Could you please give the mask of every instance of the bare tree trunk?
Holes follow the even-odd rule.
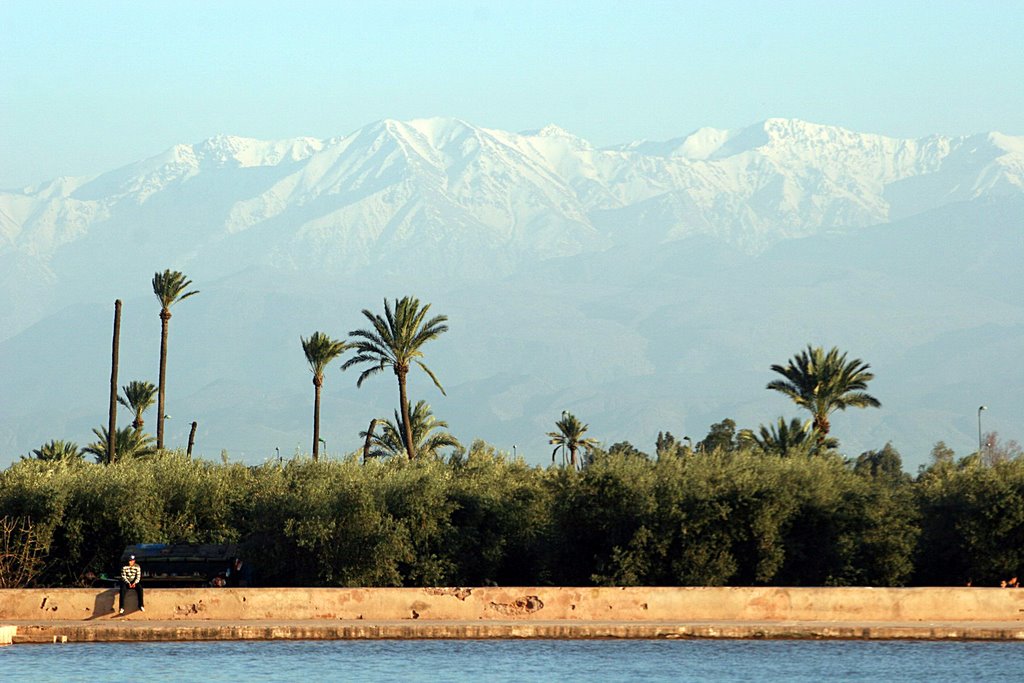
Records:
[[[164,308],[160,312],[161,326],[161,339],[159,373],[158,400],[157,435],[157,450],[164,449],[165,395],[165,385],[169,321],[171,314],[170,309]]]
[[[195,437],[197,429],[197,421],[193,421],[191,424],[190,434],[189,435],[187,447],[187,456],[191,458],[193,453],[193,449],[195,441]]]
[[[318,377],[314,375],[313,382],[315,389],[314,418],[313,421],[313,434],[312,457],[314,462],[318,462],[320,430],[320,417],[321,395],[322,377]]]
[[[115,303],[112,344],[112,352],[108,422],[108,435],[107,452],[109,462],[114,462],[116,458],[116,420],[118,385],[119,345],[120,326],[122,302],[119,298]]]
[[[363,463],[365,463],[368,458],[373,433],[378,420],[375,418],[370,420],[370,422],[367,431],[363,449]]]

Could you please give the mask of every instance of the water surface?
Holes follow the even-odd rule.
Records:
[[[642,681],[791,681],[800,682],[843,681],[1018,682],[1024,679],[1024,643],[1008,642],[679,640],[578,641],[568,640],[485,640],[481,641],[379,640],[371,641],[259,641],[156,643],[74,643],[62,645],[18,645],[0,649],[0,681],[199,681],[245,683],[264,681],[451,681],[461,683],[545,681],[601,681],[631,683]]]

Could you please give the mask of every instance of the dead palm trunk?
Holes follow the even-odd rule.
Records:
[[[369,451],[374,430],[378,420],[375,418],[370,421],[364,442],[363,453],[363,463],[365,463],[369,456]]]
[[[113,326],[111,371],[110,382],[110,395],[108,419],[108,439],[107,448],[112,462],[115,458],[116,442],[116,418],[118,387],[119,341],[122,302],[119,298],[115,303],[115,308]]]
[[[161,325],[161,340],[159,370],[158,401],[157,432],[157,450],[164,449],[165,396],[165,386],[169,321],[172,316],[169,308],[162,308],[160,313]]]
[[[313,438],[312,455],[314,462],[318,461],[320,433],[321,388],[323,383],[323,375],[314,375],[313,380],[313,384],[315,388],[314,415],[313,424]]]
[[[187,447],[187,456],[191,458],[193,453],[193,449],[195,441],[195,437],[197,429],[197,421],[193,421],[191,424],[190,434],[189,435]]]

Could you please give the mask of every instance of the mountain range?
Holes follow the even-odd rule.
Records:
[[[1024,437],[1021,343],[1024,339],[1024,138],[997,133],[900,139],[789,119],[771,119],[739,130],[702,129],[676,139],[598,147],[554,125],[516,134],[451,119],[376,122],[341,138],[270,141],[219,135],[95,177],[66,177],[0,195],[0,464],[52,438],[92,441],[91,428],[105,423],[113,299],[125,300],[120,378],[155,380],[160,322],[148,282],[156,270],[181,269],[202,293],[173,310],[169,380],[169,443],[183,442],[192,419],[199,421],[198,452],[256,462],[280,451],[308,450],[313,393],[298,338],[319,329],[339,338],[364,324],[360,309],[381,310],[383,298],[414,294],[450,318],[451,331],[426,350],[428,363],[446,385],[447,398],[417,377],[412,388],[466,442],[477,436],[538,463],[551,456],[544,435],[567,408],[607,444],[627,439],[649,453],[659,430],[702,439],[711,423],[729,417],[745,428],[800,413],[783,398],[765,391],[770,369],[811,343],[841,348],[871,364],[878,377],[870,387],[884,407],[835,416],[835,431],[848,455],[892,441],[910,465],[923,463],[933,442],[943,440],[964,454],[977,446],[976,408],[987,402],[986,427],[1012,439]],[[391,416],[395,401],[393,382],[378,378],[357,391],[354,377],[331,368],[325,386],[323,418],[329,453],[354,450],[369,418]]]

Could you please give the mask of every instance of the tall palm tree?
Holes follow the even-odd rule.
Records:
[[[153,291],[160,303],[161,335],[160,358],[158,388],[158,409],[156,449],[164,449],[164,423],[166,415],[165,395],[166,391],[166,372],[168,329],[169,321],[172,315],[170,310],[171,306],[198,293],[198,290],[185,291],[192,283],[185,275],[178,271],[166,270],[162,273],[158,272],[154,274],[152,281]]]
[[[316,330],[308,339],[300,337],[302,346],[306,359],[313,374],[312,382],[315,389],[314,416],[313,421],[313,443],[312,454],[314,462],[318,460],[320,436],[320,416],[321,390],[324,379],[324,371],[328,364],[351,346],[342,341],[332,339],[327,335]]]
[[[47,461],[77,461],[82,459],[83,454],[76,443],[59,440],[52,440],[33,450],[32,453],[35,459]]]
[[[152,455],[156,450],[152,436],[132,427],[126,427],[117,429],[115,455],[116,461]],[[99,464],[113,464],[107,447],[108,439],[107,429],[105,426],[91,431],[98,437],[97,441],[83,448],[82,452],[92,454]]]
[[[357,354],[343,365],[343,370],[358,364],[370,364],[360,375],[357,381],[357,388],[366,379],[388,367],[392,369],[398,380],[401,420],[406,451],[410,459],[415,455],[415,446],[411,429],[411,420],[407,390],[407,376],[413,362],[426,372],[441,393],[447,395],[434,374],[420,359],[423,355],[421,348],[426,342],[435,339],[448,330],[447,317],[442,314],[426,320],[430,304],[421,307],[418,299],[408,296],[395,300],[393,310],[388,301],[384,300],[385,313],[382,317],[364,308],[362,313],[371,322],[372,330],[352,330],[349,335],[357,339],[354,344]]]
[[[822,348],[808,345],[806,349],[789,361],[786,366],[772,365],[770,369],[786,378],[770,381],[766,388],[786,394],[799,406],[808,410],[811,414],[818,444],[823,447],[830,431],[829,415],[836,410],[844,410],[849,407],[880,407],[880,402],[865,391],[868,382],[875,377],[869,370],[870,366],[859,359],[847,361],[846,355],[834,347],[826,353]]]
[[[148,381],[133,381],[122,387],[122,394],[117,397],[117,401],[132,412],[134,417],[132,424],[133,428],[141,430],[144,424],[143,413],[153,406],[157,392],[157,387]]]
[[[461,443],[447,431],[448,425],[445,421],[436,419],[426,401],[420,399],[411,411],[412,431],[415,457],[434,457],[441,448],[451,447],[460,449]],[[365,432],[359,434],[367,438],[372,447],[368,453],[369,457],[395,456],[408,451],[404,439],[404,430],[399,413],[395,411],[395,421],[383,419],[380,434]]]
[[[555,444],[552,454],[553,462],[555,454],[560,447],[569,451],[571,466],[575,469],[577,465],[577,452],[581,449],[589,453],[599,444],[596,439],[582,436],[588,429],[589,425],[582,423],[571,413],[563,412],[562,417],[556,424],[557,431],[546,433],[550,437],[549,444]]]

